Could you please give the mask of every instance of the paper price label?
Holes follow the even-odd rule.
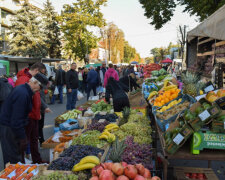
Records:
[[[208,91],[213,91],[214,89],[215,88],[211,85],[209,86],[204,89],[205,93],[210,92]]]
[[[199,118],[203,121],[204,121],[208,118],[210,117],[210,113],[206,110],[204,111],[200,114],[199,113]]]
[[[179,133],[177,135],[173,140],[178,146],[183,140],[185,138]]]

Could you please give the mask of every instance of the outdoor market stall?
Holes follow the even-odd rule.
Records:
[[[200,24],[198,26],[187,33],[187,56],[186,61],[187,65],[187,69],[200,74],[205,81],[211,81],[219,88],[224,87],[225,57],[225,34],[224,29],[225,25],[225,21],[224,17],[225,13],[225,6],[223,6]]]
[[[163,162],[164,178],[167,179],[167,174],[168,160],[171,159],[200,160],[207,160],[209,168],[212,160],[225,161],[224,151],[225,147],[225,134],[224,125],[225,119],[223,107],[221,107],[224,101],[225,91],[221,89],[216,91],[212,91],[213,86],[208,84],[201,84],[195,75],[188,72],[183,76],[183,80],[184,86],[179,86],[180,82],[175,80],[172,76],[161,70],[157,71],[152,71],[150,77],[145,79],[145,83],[143,83],[143,93],[149,104],[149,112],[150,118],[154,123],[162,150],[163,154]],[[196,179],[198,177],[190,177],[185,177]],[[156,138],[153,142],[157,143],[157,138]],[[198,175],[202,177],[202,173]],[[158,147],[157,144],[154,147]]]

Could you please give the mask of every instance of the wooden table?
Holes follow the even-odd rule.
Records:
[[[206,149],[202,151],[201,151],[199,155],[195,155],[191,154],[190,146],[190,142],[189,144],[188,141],[175,153],[173,155],[166,152],[164,147],[165,143],[163,135],[163,133],[158,126],[155,120],[154,118],[154,120],[156,128],[159,138],[160,142],[163,152],[164,159],[163,162],[163,167],[164,179],[167,180],[167,175],[168,161],[169,159],[173,159],[192,160],[204,160],[208,161],[208,166],[210,169],[211,163],[211,161],[225,161],[225,152],[224,150],[220,150]]]

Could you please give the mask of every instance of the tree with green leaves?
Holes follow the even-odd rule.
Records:
[[[180,5],[185,7],[184,12],[188,12],[191,15],[195,15],[200,18],[198,20],[202,21],[212,14],[221,7],[225,4],[225,0],[174,0],[139,0],[139,1],[142,5],[142,6],[145,10],[145,14],[144,14],[147,18],[151,18],[151,24],[155,26],[155,29],[160,29],[165,24],[170,21],[174,14],[175,8]]]
[[[123,61],[126,63],[129,63],[131,59],[135,58],[136,50],[136,49],[129,45],[128,41],[125,41],[124,46],[124,57]]]
[[[89,30],[90,27],[102,27],[106,24],[102,13],[100,10],[101,6],[105,4],[107,0],[78,0],[71,5],[64,5],[64,9],[59,19],[61,23],[61,28],[64,35],[63,39],[65,43],[64,48],[65,52],[71,53],[71,50],[75,57],[80,60],[84,60],[85,64],[89,63],[89,59],[85,55],[90,54],[91,50],[96,47],[99,40],[100,39]]]
[[[57,14],[54,9],[51,2],[48,0],[44,4],[44,10],[42,11],[43,25],[44,32],[47,38],[46,38],[45,42],[47,47],[48,55],[51,58],[61,58],[61,49],[60,34],[60,30],[59,25],[57,19]]]
[[[30,5],[27,0],[22,4],[22,5],[21,9],[17,11],[15,16],[13,16],[12,23],[10,27],[9,28],[9,55],[24,56],[40,58],[46,57],[47,53],[47,48],[45,45],[46,36],[45,35],[41,29],[40,24],[40,20],[37,15],[39,12]]]

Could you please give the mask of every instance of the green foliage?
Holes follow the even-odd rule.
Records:
[[[136,50],[135,48],[131,47],[127,41],[125,41],[124,46],[124,62],[129,63],[132,58],[135,58]]]
[[[64,9],[60,17],[59,16],[59,20],[61,23],[61,28],[64,35],[63,40],[64,38],[65,44],[64,49],[65,53],[69,53],[71,57],[77,57],[81,60],[85,60],[85,63],[88,63],[88,61],[85,57],[86,54],[91,52],[91,49],[96,47],[98,42],[99,38],[93,34],[89,29],[88,31],[88,27],[103,27],[105,24],[105,20],[103,19],[103,15],[100,11],[100,7],[105,4],[106,0],[77,0],[76,2],[71,5],[67,5],[69,4],[64,5]]]
[[[38,15],[39,13],[36,9],[32,8],[27,1],[25,1],[20,10],[18,10],[12,20],[12,24],[9,28],[9,43],[10,49],[9,54],[19,56],[23,56],[34,57],[39,58],[46,57],[47,53],[47,49],[45,45],[46,36],[45,35],[42,30],[40,20]]]
[[[47,48],[49,57],[52,58],[61,58],[61,49],[60,34],[60,30],[57,19],[57,14],[54,9],[51,2],[48,0],[47,0],[45,4],[44,5],[44,9],[42,14],[43,18],[43,22],[44,32],[47,38],[45,41]]]
[[[142,6],[145,10],[145,14],[144,14],[147,18],[151,18],[152,20],[150,24],[154,25],[156,29],[160,29],[163,25],[170,21],[174,13],[176,6],[180,5],[185,6],[185,8],[184,12],[188,12],[191,15],[195,15],[199,17],[200,21],[202,21],[212,14],[221,7],[225,4],[225,0],[200,0],[202,1],[196,0],[150,0],[139,0],[139,1],[142,5]]]

